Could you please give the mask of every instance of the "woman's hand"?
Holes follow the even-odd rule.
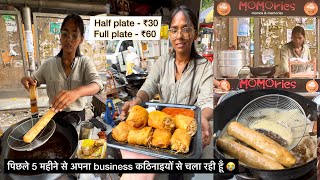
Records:
[[[62,90],[62,92],[61,90],[57,96],[56,95],[52,103],[52,110],[56,112],[61,111],[75,101],[80,97],[79,93],[77,93],[72,90]]]
[[[126,101],[122,107],[122,112],[121,110],[120,118],[121,120],[125,120],[129,113],[129,110],[135,105],[139,105],[141,103],[141,99],[137,98],[134,98],[136,99],[130,101]]]
[[[148,174],[146,173],[142,174],[144,173],[134,174],[130,173],[130,174],[125,173],[121,176],[120,180],[153,180],[155,176],[155,174],[149,173]],[[119,150],[121,151],[122,159],[155,159],[154,157],[148,156],[141,154],[136,153],[123,150]]]
[[[207,119],[206,118],[202,118],[201,120],[202,134],[202,144],[204,149],[206,146],[210,144],[212,136],[212,130],[210,125]]]
[[[153,157],[137,153],[124,150],[121,150],[120,148],[121,156],[122,154],[122,159],[156,159]]]
[[[143,102],[147,102],[149,100],[148,95],[145,91],[141,90],[139,90],[136,95],[136,99],[135,97],[134,99],[130,101],[126,101],[123,106],[122,109],[120,116],[121,121],[122,120],[125,120],[129,113],[129,110],[135,105],[139,105]]]
[[[89,84],[77,87],[77,88],[70,90],[63,90],[58,93],[58,95],[56,95],[52,103],[52,109],[53,107],[55,112],[61,111],[65,108],[69,106],[70,104],[74,102],[80,97],[86,96],[90,96],[96,94],[100,89],[99,85],[96,83],[94,82]]]
[[[21,80],[22,85],[26,88],[25,89],[29,91],[30,85],[35,86],[37,85],[37,82],[30,77],[23,77]]]
[[[209,123],[209,120],[212,120],[213,116],[213,109],[209,108],[204,108],[201,113],[201,118],[202,136],[202,140],[203,148],[210,144],[212,136],[212,129]]]

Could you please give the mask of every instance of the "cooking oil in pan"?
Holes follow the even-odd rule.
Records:
[[[66,139],[64,135],[56,131],[52,136],[46,143],[32,151],[17,151],[10,149],[8,153],[8,159],[68,159],[72,154],[71,149],[71,144],[67,141],[63,140]]]

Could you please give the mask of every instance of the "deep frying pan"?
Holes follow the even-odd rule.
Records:
[[[305,174],[309,172],[316,167],[316,159],[315,159],[303,165],[283,170],[263,170],[246,166],[241,164],[239,166],[239,173],[244,174],[248,174],[253,177],[259,179],[269,179],[271,180],[276,179],[287,180],[294,179],[298,179],[305,175]],[[215,157],[219,159],[228,159],[221,149],[219,149],[216,142],[219,137],[226,134],[227,124],[224,129],[220,132],[220,131],[216,134],[218,134],[216,138],[214,138],[213,144]]]
[[[270,77],[274,75],[276,71],[276,66],[268,66],[262,67],[262,66],[260,67],[250,67],[250,71],[253,76],[265,76]]]
[[[307,116],[310,114],[310,120],[315,121],[317,120],[317,106],[314,102],[295,93],[285,91],[276,89],[265,89],[263,90],[253,90],[240,93],[233,96],[221,102],[214,110],[214,132],[222,131],[225,127],[232,119],[238,115],[242,108],[252,100],[258,97],[269,94],[279,94],[284,95],[290,97],[295,100],[301,105],[305,112]],[[240,165],[239,168],[239,173],[245,173],[261,179],[297,179],[302,176],[313,170],[316,166],[316,158],[306,164],[297,167],[281,170],[265,170],[257,169]],[[225,158],[221,151],[217,148],[216,143],[216,139],[214,139],[214,152],[215,158]],[[230,176],[226,178],[231,178]]]
[[[65,143],[71,146],[71,150],[72,154],[70,154],[70,158],[73,158],[78,144],[78,135],[76,130],[75,127],[64,119],[55,119],[56,125],[56,133],[64,134],[63,135],[65,139],[61,139],[62,146],[64,142]],[[23,120],[22,120],[8,128],[4,133],[1,138],[1,146],[0,163],[1,171],[3,172],[4,162],[4,159],[7,159],[10,151],[11,150],[7,143],[7,138],[10,133],[15,127],[24,122],[30,119],[28,118]],[[8,178],[26,180],[30,179],[31,180],[35,180],[40,179],[38,180],[47,179],[55,179],[61,176],[63,174],[52,174],[50,173],[48,174],[26,175],[12,174],[8,174],[6,177],[0,177],[0,179]],[[1,172],[1,176],[5,175]],[[46,146],[46,144],[45,144],[41,146]],[[69,118],[71,117],[66,117]]]

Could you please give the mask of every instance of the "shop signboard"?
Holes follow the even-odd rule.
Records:
[[[220,78],[216,79],[220,82],[221,86],[222,86],[226,87],[224,88],[230,90],[242,89],[246,90],[261,89],[280,89],[293,92],[320,92],[320,79],[307,79],[309,78],[301,79],[287,79],[263,78],[259,78],[237,79],[218,79]]]
[[[311,16],[309,17],[319,16],[320,6],[320,0],[214,0],[215,7],[214,12],[214,16],[235,16],[239,17],[244,16]]]

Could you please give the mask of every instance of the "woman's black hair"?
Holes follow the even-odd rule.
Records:
[[[60,32],[62,30],[66,23],[67,22],[70,20],[75,22],[76,25],[78,30],[79,30],[82,37],[84,36],[84,24],[82,19],[78,14],[74,13],[71,14],[64,18],[63,22],[62,23]],[[80,49],[79,45],[76,50],[75,54],[76,58],[77,56],[81,56]],[[63,53],[63,49],[61,49],[57,56],[60,57],[62,57]]]
[[[198,19],[197,17],[191,9],[186,6],[182,5],[174,9],[170,19],[170,27],[172,22],[172,21],[175,16],[178,12],[182,12],[187,19],[188,23],[188,25],[193,25],[195,32],[198,33]],[[191,48],[191,52],[190,57],[196,59],[203,58],[198,53],[195,46],[195,44],[193,41]],[[172,55],[175,56],[175,51],[173,48]]]
[[[305,38],[305,31],[303,27],[299,26],[295,26],[292,30],[292,38],[294,34],[299,33],[303,35]]]

